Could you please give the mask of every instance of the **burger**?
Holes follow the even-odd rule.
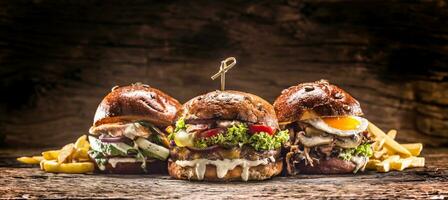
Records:
[[[367,130],[368,121],[361,117],[363,114],[359,102],[346,92],[338,87],[325,80],[319,81],[299,84],[284,90],[274,103],[274,107],[280,124],[289,131],[291,140],[287,146],[287,152],[285,158],[287,173],[293,175],[298,173],[309,174],[328,174],[355,173],[359,171],[363,171],[372,153],[371,145],[372,141]]]
[[[237,91],[215,91],[194,98],[183,105],[183,111],[176,123],[170,138],[173,142],[168,163],[168,171],[171,176],[178,179],[217,181],[233,181],[264,180],[281,173],[283,164],[280,156],[282,145],[290,139],[287,131],[280,131],[278,125],[276,116],[272,105],[256,95]]]
[[[166,161],[169,155],[169,143],[167,135],[164,131],[166,127],[174,123],[176,116],[182,105],[176,100],[164,93],[147,85],[137,83],[129,86],[119,87],[114,87],[110,93],[101,101],[96,111],[93,124],[89,131],[89,140],[91,147],[89,155],[95,162],[98,170],[107,173],[131,174],[140,173],[166,173]]]

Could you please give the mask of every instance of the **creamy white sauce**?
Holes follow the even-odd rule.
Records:
[[[356,166],[353,172],[354,173],[355,173],[359,170],[364,171],[366,165],[369,160],[369,158],[365,157],[355,156],[351,158],[351,160]]]
[[[104,167],[106,166],[102,164],[98,164],[98,168],[102,171],[103,171],[107,168]]]
[[[215,165],[218,178],[224,178],[228,171],[233,169],[238,166],[241,166],[243,170],[242,171],[241,176],[242,180],[247,181],[249,177],[249,168],[260,165],[266,165],[270,162],[275,162],[275,158],[271,156],[271,157],[259,160],[252,161],[244,159],[235,159],[213,160],[204,159],[186,160],[179,160],[175,162],[178,166],[184,167],[188,166],[190,167],[194,167],[198,180],[203,180],[205,173],[207,165]],[[194,174],[189,174],[190,179]]]

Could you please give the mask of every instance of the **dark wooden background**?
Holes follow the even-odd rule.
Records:
[[[448,1],[405,1],[313,1],[309,0],[287,1],[127,1],[120,0],[102,1],[37,0],[1,0],[0,5],[0,139],[3,147],[39,147],[58,146],[72,141],[81,134],[86,133],[91,124],[96,107],[102,98],[113,86],[142,82],[165,91],[183,102],[197,95],[220,88],[218,81],[211,81],[210,76],[218,69],[219,61],[229,56],[236,56],[239,64],[227,74],[228,89],[242,90],[254,93],[272,102],[284,88],[301,82],[327,79],[347,90],[361,102],[366,117],[384,129],[398,129],[398,139],[402,141],[421,141],[430,146],[448,146]]]

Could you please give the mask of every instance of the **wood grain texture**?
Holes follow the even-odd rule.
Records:
[[[426,167],[406,170],[402,172],[378,173],[370,171],[356,175],[300,175],[293,177],[276,177],[271,180],[259,182],[211,183],[174,180],[167,176],[145,175],[74,175],[45,173],[36,168],[16,168],[23,167],[12,160],[17,156],[31,153],[30,151],[14,150],[0,150],[0,181],[2,185],[0,189],[0,197],[5,198],[74,198],[78,199],[105,198],[142,199],[239,199],[246,198],[250,199],[261,198],[274,199],[295,198],[314,199],[331,198],[358,199],[362,198],[377,199],[427,199],[431,198],[442,199],[448,197],[448,149],[425,149]]]
[[[0,87],[2,94],[0,101],[0,136],[6,137],[3,145],[16,146],[59,146],[72,141],[81,134],[86,133],[92,122],[95,109],[103,97],[114,85],[124,85],[135,82],[143,82],[162,90],[184,102],[197,95],[219,88],[219,81],[210,81],[210,76],[217,71],[220,60],[230,56],[236,56],[239,64],[227,74],[227,88],[254,93],[272,102],[284,88],[301,82],[327,79],[348,91],[360,101],[366,117],[384,129],[398,129],[398,140],[409,142],[421,141],[430,146],[446,146],[448,142],[448,6],[445,0],[409,1],[294,1],[180,1],[158,2],[144,1],[104,1],[7,0],[0,3]]]

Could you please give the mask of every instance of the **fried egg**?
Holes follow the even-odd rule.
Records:
[[[343,137],[354,135],[362,132],[366,130],[368,125],[368,121],[362,117],[354,116],[342,116],[340,117],[328,117],[316,118],[304,120],[307,123],[311,125],[315,128],[323,131],[327,133]]]

